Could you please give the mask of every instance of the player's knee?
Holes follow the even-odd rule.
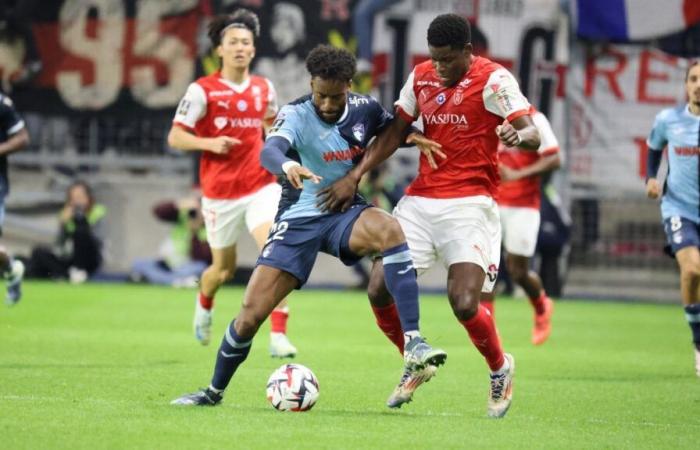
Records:
[[[382,238],[383,250],[387,249],[406,242],[406,239],[402,229],[398,221],[394,219],[391,219],[382,224]]]
[[[509,274],[513,280],[520,284],[523,280],[524,281],[528,274],[528,268],[526,264],[521,264],[515,261],[507,260],[507,265],[506,263],[507,269]]]
[[[232,271],[228,269],[219,269],[217,272],[217,279],[219,283],[219,284],[223,284],[230,280],[233,276],[233,271]]]
[[[454,314],[458,320],[462,321],[470,319],[477,313],[479,304],[480,292],[474,292],[472,289],[467,291],[456,292],[448,291],[448,295]]]
[[[696,283],[700,281],[700,267],[693,265],[689,265],[689,266],[681,268],[681,280],[691,283]]]

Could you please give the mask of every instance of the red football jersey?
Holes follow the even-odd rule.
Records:
[[[483,57],[473,56],[472,64],[460,82],[450,87],[443,87],[430,60],[416,66],[406,82],[396,103],[397,113],[410,122],[421,116],[426,137],[440,143],[447,159],[436,158],[438,169],[431,169],[424,155],[420,156],[419,174],[406,190],[406,194],[431,198],[454,198],[481,195],[496,197],[499,180],[497,153],[498,139],[495,130],[506,118],[510,121],[529,113],[529,103],[522,94],[513,75],[501,66]]]
[[[508,148],[499,141],[499,163],[513,169],[518,169],[534,164],[540,157],[551,155],[559,152],[559,144],[548,120],[542,113],[533,109],[530,114],[540,134],[541,144],[537,152],[529,151],[518,148]],[[499,205],[504,206],[519,207],[540,208],[540,175],[501,183],[497,199]]]
[[[203,196],[213,199],[236,199],[253,193],[268,184],[275,182],[276,178],[261,166],[259,157],[263,144],[263,122],[272,119],[278,110],[275,91],[269,79],[257,76],[251,76],[243,83],[239,85],[222,78],[219,72],[200,78],[190,85],[176,112],[174,124],[182,127],[200,137],[211,137],[226,136],[239,139],[243,143],[231,147],[228,153],[220,155],[207,151],[200,152],[200,180]]]

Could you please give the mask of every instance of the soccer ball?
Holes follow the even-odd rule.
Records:
[[[285,364],[273,372],[268,380],[266,390],[267,394],[267,398],[275,409],[282,411],[308,411],[313,407],[319,396],[319,384],[317,379],[313,372],[308,368],[299,364]]]

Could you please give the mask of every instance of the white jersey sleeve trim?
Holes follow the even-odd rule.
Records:
[[[173,121],[184,125],[190,128],[194,128],[196,124],[201,118],[205,116],[207,103],[205,90],[198,84],[196,83],[191,83],[179,104]]]
[[[24,128],[25,128],[25,124],[23,120],[20,120],[14,124],[7,132],[8,135],[12,135],[15,134]]]
[[[485,107],[488,111],[501,117],[506,118],[519,111],[528,110],[530,105],[528,101],[521,92],[518,84],[515,78],[510,72],[503,68],[500,68],[491,73],[487,82],[483,89],[483,99]]]
[[[279,107],[277,93],[271,80],[264,78],[268,86],[268,106],[265,115],[264,119],[273,118],[276,116],[279,110]]]
[[[410,73],[410,74],[400,92],[399,99],[393,105],[402,109],[406,113],[411,115],[414,119],[418,117],[419,114],[416,96],[415,97],[414,84],[415,70]]]
[[[537,112],[533,115],[531,115],[533,122],[538,130],[540,135],[540,140],[541,144],[538,150],[538,153],[551,153],[555,149],[559,149],[559,143],[546,116],[540,112]]]

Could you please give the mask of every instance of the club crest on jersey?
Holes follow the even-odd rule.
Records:
[[[228,119],[225,117],[220,117],[215,117],[214,121],[214,125],[215,125],[217,129],[223,129],[226,125],[228,123]]]
[[[237,102],[237,109],[242,112],[246,111],[248,108],[248,106],[244,99],[242,99]]]
[[[352,127],[352,131],[353,135],[357,141],[362,141],[365,133],[365,128],[363,124],[361,123],[357,123]]]
[[[444,93],[440,93],[436,98],[436,102],[440,105],[444,104],[446,100],[446,97]]]
[[[453,103],[456,105],[458,105],[462,103],[463,99],[463,95],[462,91],[456,91],[453,97]]]

